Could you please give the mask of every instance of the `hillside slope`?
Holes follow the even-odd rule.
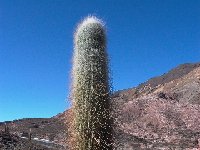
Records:
[[[113,107],[113,113],[115,116],[115,144],[118,149],[126,150],[153,149],[151,150],[168,149],[184,149],[193,150],[199,146],[200,138],[200,70],[200,63],[191,64],[187,63],[179,66],[173,69],[167,73],[161,76],[153,78],[144,83],[141,84],[137,87],[125,90],[115,92],[112,97]],[[68,125],[70,121],[70,110],[69,110],[48,119],[24,119],[8,123],[11,133],[20,136],[21,133],[30,131],[28,130],[32,127],[33,137],[40,138],[44,138],[66,147],[65,141],[68,135]],[[0,130],[3,130],[3,125],[0,125]]]

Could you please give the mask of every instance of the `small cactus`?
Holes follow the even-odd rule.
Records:
[[[30,127],[28,135],[28,140],[31,141],[32,137],[32,129]]]
[[[74,38],[74,45],[73,66],[72,75],[73,79],[72,84],[72,94],[73,110],[75,118],[74,121],[75,143],[73,148],[77,150],[109,150],[113,149],[112,142],[112,119],[110,113],[111,106],[110,103],[110,96],[111,92],[110,88],[108,66],[108,61],[106,49],[106,36],[104,26],[101,20],[100,20],[95,17],[87,17],[78,27],[75,33]]]
[[[9,128],[7,124],[5,122],[4,127],[4,131],[5,133],[9,133]]]

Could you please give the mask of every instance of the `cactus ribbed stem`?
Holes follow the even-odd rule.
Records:
[[[109,80],[108,65],[108,61],[106,49],[106,36],[104,26],[102,22],[95,17],[88,17],[79,25],[75,33],[74,40],[74,45],[73,66],[72,75],[73,79],[72,86],[72,95],[73,109],[75,117],[74,121],[75,133],[75,144],[74,149],[81,150],[112,150],[112,120],[110,114],[110,93],[111,95]]]

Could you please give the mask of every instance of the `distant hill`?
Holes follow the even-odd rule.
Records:
[[[115,92],[112,96],[113,109],[113,113],[115,117],[115,143],[118,149],[127,150],[137,150],[144,149],[142,150],[180,149],[197,150],[200,144],[200,75],[200,63],[194,63],[192,64],[188,63],[186,64],[182,64],[161,76],[153,78],[141,84],[137,87]],[[28,132],[31,127],[33,138],[44,139],[48,140],[54,143],[51,148],[58,149],[65,147],[67,150],[66,139],[68,136],[68,127],[70,120],[70,109],[51,118],[39,119],[26,119],[16,120],[8,123],[11,135],[19,137]],[[42,149],[51,149],[48,146],[41,142],[36,142],[35,145],[46,147]],[[4,128],[3,122],[0,125],[0,132],[2,132]],[[0,137],[0,146],[5,144],[3,144],[1,136]],[[56,144],[61,147],[58,148]]]

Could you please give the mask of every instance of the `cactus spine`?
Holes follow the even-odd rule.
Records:
[[[88,17],[79,25],[75,33],[74,38],[74,44],[73,67],[72,74],[73,78],[72,85],[72,96],[73,108],[75,117],[74,121],[75,133],[75,142],[74,149],[79,150],[112,150],[112,120],[110,114],[110,89],[108,67],[108,61],[106,49],[106,37],[103,23],[95,17]]]

